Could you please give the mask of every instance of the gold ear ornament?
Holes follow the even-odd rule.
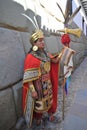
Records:
[[[34,52],[38,50],[38,46],[34,45],[33,48],[33,50]]]

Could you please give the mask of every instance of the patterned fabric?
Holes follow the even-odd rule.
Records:
[[[40,68],[31,68],[33,69],[28,69],[24,72],[23,83],[29,82],[30,81],[35,80],[39,78],[40,75],[41,77],[41,73]]]
[[[48,111],[52,112],[50,111],[55,112],[57,107],[57,101],[58,85],[58,64],[55,64],[55,66],[52,62],[50,65],[50,59],[46,54],[42,53],[40,57],[40,53],[37,54],[33,52],[30,54],[28,54],[25,60],[24,69],[23,87],[23,111],[26,112],[27,105],[28,103],[27,104],[28,98],[27,100],[28,94],[27,96],[29,89],[29,87],[28,82],[31,81],[33,82],[36,92],[37,90],[38,95],[38,99],[36,101],[35,99],[34,106],[34,111],[37,113],[41,113]],[[52,109],[50,110],[48,109]]]
[[[75,52],[75,51],[70,48],[64,46],[64,47],[62,51],[63,55],[62,53],[61,61],[66,65],[69,63],[71,55]]]
[[[63,54],[61,59],[64,64],[64,79],[65,77],[64,81],[65,79],[64,83],[65,82],[64,86],[66,94],[68,94],[68,88],[70,83],[71,75],[71,74],[73,70],[73,54],[76,52],[70,48],[66,47],[64,47],[63,52]]]
[[[27,88],[25,87],[26,85],[29,81],[33,81],[34,86],[36,91],[37,91],[38,95],[38,99],[35,101],[35,105],[34,109],[35,111],[41,113],[39,112],[47,111],[48,111],[48,110],[50,107],[52,103],[52,86],[50,80],[50,69],[49,72],[46,71],[44,65],[47,61],[45,61],[46,59],[43,61],[42,61],[38,58],[34,57],[32,54],[28,54],[28,55],[25,62],[25,67],[24,76],[23,81],[24,85],[23,89]],[[23,107],[25,108],[27,100],[27,99],[28,98],[24,97],[25,98]],[[27,63],[26,62],[29,62],[29,64]],[[28,61],[30,60],[31,62]]]
[[[52,85],[50,79],[50,74],[49,73],[43,74],[43,72],[41,78],[39,78],[39,79],[34,81],[34,85],[36,90],[38,94],[38,98],[35,102],[35,107],[34,111],[39,112],[37,113],[41,113],[47,111],[48,111],[48,110],[52,104]]]
[[[69,77],[71,74],[73,70],[73,55],[71,55],[70,59],[67,65],[64,65],[64,74],[65,78]]]

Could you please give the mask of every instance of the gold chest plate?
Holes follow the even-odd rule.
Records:
[[[51,71],[50,70],[50,62],[45,62],[44,65],[44,70],[47,72]]]

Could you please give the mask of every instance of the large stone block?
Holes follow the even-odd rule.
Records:
[[[60,51],[62,47],[62,44],[59,43],[61,42],[59,38],[60,37],[53,36],[49,36],[51,37],[47,37],[45,38],[46,46],[48,51],[54,54]]]
[[[29,51],[31,47],[30,38],[31,34],[29,33],[21,32],[20,34],[23,44],[25,53],[26,55]]]
[[[18,27],[24,27],[26,24],[26,18],[22,16],[22,13],[24,13],[24,6],[22,4],[24,3],[20,1],[21,3],[21,4],[15,1],[11,0],[2,0],[4,1],[0,1],[0,12],[3,12],[1,13],[0,14],[0,23],[2,23],[13,26]],[[25,1],[24,4],[25,6]]]
[[[14,102],[14,99],[12,93],[13,95],[12,90],[13,89],[8,88],[10,89],[8,89],[1,91],[0,92],[0,130],[8,130],[15,125],[16,121],[16,117],[17,119],[16,114]]]
[[[22,115],[22,81],[12,87],[13,91],[13,93],[15,104],[16,112],[17,118],[21,117]]]
[[[21,79],[22,79],[23,75],[23,68],[25,55],[23,46],[22,42],[20,38],[20,33],[16,31],[8,30],[9,29],[0,28],[0,75],[1,73],[0,80],[0,89],[5,88],[8,86],[11,86],[9,85],[13,84]]]

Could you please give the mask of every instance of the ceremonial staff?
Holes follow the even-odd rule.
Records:
[[[64,88],[66,81],[65,77],[63,83],[63,84],[62,88],[63,87],[62,91],[63,89],[63,100],[62,113],[62,118],[64,121],[65,115],[64,116],[65,107],[65,89]]]
[[[81,29],[71,29],[67,28],[69,24],[70,25],[71,24],[74,18],[81,8],[81,6],[77,7],[75,11],[70,15],[69,11],[70,13],[70,0],[67,0],[66,4],[65,13],[63,13],[63,11],[59,4],[57,3],[56,3],[61,12],[62,15],[64,19],[64,23],[63,21],[64,25],[64,29],[60,30],[57,31],[64,32],[65,35],[68,36],[68,34],[71,34],[76,36],[79,37],[81,36]],[[63,90],[63,95],[62,110],[62,118],[64,121],[65,114],[64,116],[65,106],[65,87],[68,87],[64,85],[68,85],[66,83],[68,82],[66,77],[65,76],[64,74],[63,86],[62,84]],[[67,59],[69,58],[67,57],[66,57],[63,55],[62,57],[64,56],[64,57],[65,58],[61,58],[63,62],[63,63],[65,62],[63,60],[64,60]],[[69,39],[65,38],[66,40],[66,41],[70,42]],[[65,44],[65,41],[64,42]]]

